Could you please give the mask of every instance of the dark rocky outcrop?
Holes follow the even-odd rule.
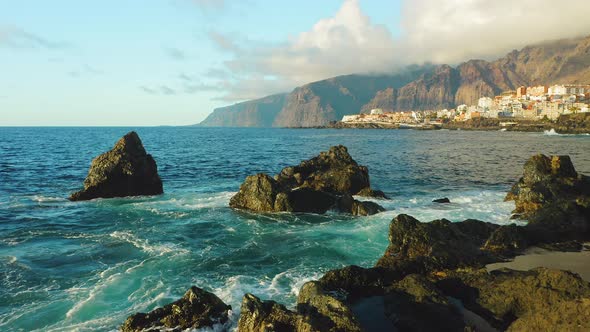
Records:
[[[537,268],[529,271],[517,271],[506,269],[493,271],[489,273],[485,270],[458,271],[437,282],[437,287],[449,296],[460,299],[467,308],[483,317],[495,327],[503,330],[519,319],[530,320],[532,316],[542,312],[547,312],[556,307],[579,300],[590,299],[590,284],[571,272],[541,268]],[[554,329],[551,325],[545,325],[541,330]]]
[[[230,199],[230,207],[258,212],[300,212],[323,213],[331,209],[356,215],[369,215],[384,211],[377,203],[356,201],[352,196],[358,194],[385,197],[384,193],[370,188],[368,171],[366,167],[358,165],[352,158],[344,146],[334,146],[329,151],[320,153],[317,157],[301,162],[298,166],[286,167],[277,175],[273,178],[265,174],[259,174],[247,177],[237,194]]]
[[[565,156],[555,156],[535,155],[525,163],[523,177],[512,187],[505,200],[514,200],[516,207],[514,213],[516,218],[528,220],[527,231],[532,242],[553,242],[561,240],[588,239],[590,232],[590,179],[586,176],[577,173],[569,157]]]
[[[429,271],[448,268],[456,268],[468,266],[481,266],[492,261],[490,253],[481,249],[488,238],[499,226],[493,224],[475,220],[466,220],[457,224],[445,219],[437,220],[427,223],[422,223],[410,216],[402,214],[397,216],[390,224],[389,238],[390,244],[382,258],[378,261],[377,266],[385,268],[396,269],[401,264],[413,263],[416,270],[411,270],[412,273]]]
[[[215,324],[224,324],[228,319],[228,311],[232,309],[222,301],[215,295],[197,287],[192,286],[185,294],[182,298],[161,308],[158,308],[148,313],[138,313],[129,317],[121,327],[121,332],[131,332],[147,330],[166,329],[177,331],[207,327],[211,327]]]
[[[69,199],[73,201],[80,201],[98,198],[106,198],[163,194],[162,182],[158,174],[156,163],[151,155],[147,154],[139,137],[136,132],[130,132],[118,141],[112,150],[97,157],[93,160],[87,177],[84,182],[84,189],[71,195]]]
[[[435,199],[434,198],[433,203],[446,204],[451,203],[450,199],[445,197],[446,198]]]

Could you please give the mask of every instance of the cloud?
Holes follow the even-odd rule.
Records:
[[[550,0],[491,0],[405,0],[401,16],[404,18],[402,25],[404,38],[400,42],[400,54],[407,54],[401,59],[407,63],[410,59],[443,63],[456,63],[473,58],[492,59],[503,55],[513,49],[518,49],[524,46],[549,40],[582,36],[590,33],[590,20],[588,20],[588,2],[578,0],[563,0],[558,2]]]
[[[16,49],[54,50],[62,50],[71,47],[69,43],[58,41],[53,41],[15,27],[0,27],[0,46]]]
[[[172,59],[178,61],[184,61],[188,59],[189,58],[187,54],[182,50],[177,48],[171,47],[165,47],[164,50],[165,54]]]
[[[92,76],[100,75],[104,73],[103,71],[92,66],[88,64],[86,64],[77,69],[73,70],[68,73],[71,77],[77,78],[81,77]]]
[[[273,93],[286,91],[303,84],[339,75],[355,73],[376,73],[391,72],[406,65],[426,62],[455,64],[474,58],[494,59],[513,49],[547,40],[574,37],[590,33],[590,22],[587,18],[588,9],[586,1],[574,0],[564,0],[557,2],[553,0],[403,0],[400,26],[401,34],[395,38],[385,25],[374,23],[361,9],[359,0],[344,0],[339,10],[331,17],[321,19],[309,29],[284,42],[270,45],[250,40],[245,40],[215,31],[209,33],[210,42],[230,56],[221,68],[213,68],[210,72],[231,73],[229,78],[218,77],[219,85],[227,88],[227,94],[221,98],[227,102],[261,97]]]

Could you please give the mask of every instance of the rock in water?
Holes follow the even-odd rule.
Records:
[[[446,198],[437,199],[433,200],[433,203],[446,204],[451,203],[449,199],[449,198],[444,197]]]
[[[237,194],[230,199],[230,207],[258,212],[301,212],[324,213],[330,209],[334,209],[356,215],[370,215],[383,211],[382,207],[375,203],[369,202],[361,202],[353,199],[351,195],[359,195],[385,198],[384,192],[370,189],[368,171],[366,167],[358,165],[348,153],[346,146],[336,146],[314,158],[301,162],[298,166],[286,167],[277,175],[273,178],[265,174],[258,174],[247,177]]]
[[[156,330],[160,329],[165,330],[179,331],[189,329],[196,329],[200,328],[211,327],[215,324],[222,324],[227,322],[229,313],[231,306],[227,305],[215,295],[197,287],[192,286],[185,294],[182,298],[161,308],[158,308],[148,313],[138,313],[129,317],[121,327],[121,332],[133,332],[147,330]]]
[[[115,145],[113,149],[99,156],[93,160],[87,177],[84,182],[84,189],[71,195],[69,199],[73,201],[80,201],[98,198],[106,198],[163,194],[162,182],[158,174],[156,162],[151,155],[147,154],[137,133],[132,131],[120,139]]]
[[[527,228],[535,242],[541,242],[574,239],[578,238],[587,239],[590,232],[590,179],[586,176],[577,173],[569,157],[565,156],[547,156],[540,154],[532,157],[525,163],[523,177],[512,188],[505,200],[514,200],[516,208],[514,211],[515,217],[529,221]]]

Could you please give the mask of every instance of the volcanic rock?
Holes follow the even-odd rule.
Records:
[[[537,268],[529,271],[517,271],[506,269],[498,270],[488,273],[485,269],[468,271],[459,271],[437,282],[436,286],[447,295],[461,300],[465,307],[481,316],[497,328],[504,330],[519,318],[529,320],[540,313],[548,312],[556,308],[560,308],[564,318],[572,316],[572,312],[578,312],[579,308],[573,308],[570,301],[582,300],[586,301],[590,299],[590,284],[582,279],[576,274],[570,272],[541,268]],[[550,318],[545,326],[537,330],[556,330]],[[567,322],[563,320],[562,324],[571,324],[574,320]],[[523,326],[522,320],[514,329],[518,326]]]
[[[356,215],[369,215],[384,211],[382,207],[375,203],[369,202],[361,202],[353,199],[352,195],[360,194],[381,197],[385,196],[382,192],[371,190],[367,168],[356,163],[348,153],[347,148],[341,145],[336,146],[314,158],[301,162],[298,166],[286,167],[277,175],[273,178],[265,174],[258,174],[247,177],[241,186],[239,192],[230,199],[230,207],[258,212],[299,212],[324,213],[331,209]]]
[[[192,286],[185,294],[182,298],[161,308],[158,308],[148,313],[138,313],[129,317],[121,327],[121,332],[131,332],[147,330],[165,329],[175,331],[181,331],[187,329],[194,329],[207,327],[211,327],[215,324],[223,324],[228,320],[229,310],[231,310],[231,306],[225,304],[215,295],[197,287]]]
[[[433,200],[433,203],[446,204],[451,203],[449,199],[449,198],[444,197],[446,198],[437,199]]]
[[[577,172],[568,156],[547,156],[540,154],[532,157],[525,163],[523,177],[515,184],[507,195],[505,200],[514,200],[516,207],[514,211],[515,217],[528,220],[527,230],[531,239],[535,242],[554,242],[558,240],[587,239],[590,234],[590,178]]]
[[[93,160],[87,177],[84,182],[84,189],[71,195],[69,199],[73,201],[80,201],[98,198],[106,198],[147,195],[158,195],[163,193],[163,185],[157,171],[157,165],[151,155],[147,154],[139,137],[136,132],[130,132],[118,141],[112,150],[101,155]]]

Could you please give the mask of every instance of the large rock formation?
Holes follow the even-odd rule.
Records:
[[[97,157],[93,160],[87,177],[84,182],[84,189],[71,195],[69,199],[73,201],[91,200],[97,198],[106,198],[163,194],[162,182],[158,174],[156,162],[151,155],[147,154],[139,137],[136,132],[130,132],[118,141],[112,150]]]
[[[577,173],[569,157],[565,156],[555,156],[535,155],[525,163],[523,176],[512,188],[505,200],[514,200],[516,207],[514,211],[515,217],[529,221],[527,228],[534,242],[540,242],[577,239],[588,239],[590,235],[590,179],[586,176]]]
[[[367,112],[372,108],[381,108],[388,111],[404,111],[452,108],[462,104],[476,104],[480,97],[492,97],[508,90],[513,90],[522,85],[556,84],[560,82],[583,83],[590,81],[590,37],[555,41],[526,47],[519,51],[514,51],[495,61],[470,60],[453,67],[448,65],[409,67],[397,74],[385,75],[346,75],[315,82],[299,87],[280,99],[273,96],[216,110],[201,124],[206,125],[302,127],[324,126],[333,121],[339,121],[345,115]]]
[[[385,210],[377,204],[372,202],[361,202],[353,199],[352,195],[361,195],[384,198],[383,192],[375,191],[370,188],[368,171],[366,167],[358,165],[348,153],[347,148],[343,146],[336,146],[316,157],[302,162],[297,166],[284,168],[280,173],[273,178],[265,174],[259,174],[247,177],[237,194],[230,199],[230,207],[258,212],[281,212],[279,211],[322,213],[332,209],[357,215],[371,215]]]
[[[228,319],[229,311],[232,307],[225,304],[215,295],[197,287],[192,286],[185,294],[182,298],[161,308],[158,308],[148,313],[138,313],[129,317],[121,327],[121,332],[137,332],[147,330],[155,330],[159,329],[163,330],[180,331],[188,329],[196,329],[200,328],[211,327],[215,324],[224,324]]]

